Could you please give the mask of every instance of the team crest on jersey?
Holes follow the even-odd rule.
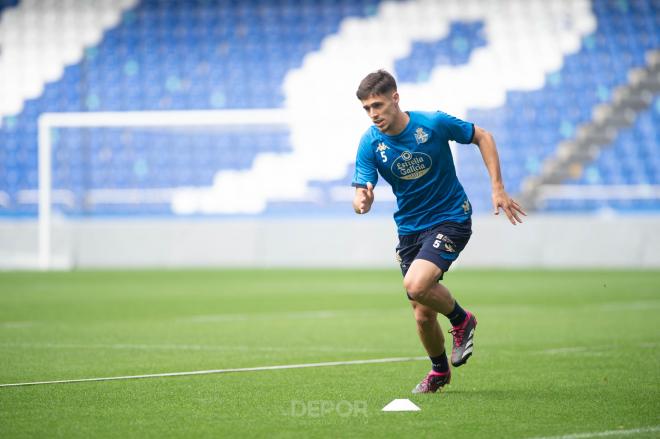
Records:
[[[404,151],[392,164],[391,169],[392,173],[399,178],[405,180],[412,180],[417,179],[425,175],[432,168],[432,159],[427,153]]]
[[[424,128],[418,127],[415,133],[415,137],[417,144],[426,143],[429,137],[429,134],[422,129]]]

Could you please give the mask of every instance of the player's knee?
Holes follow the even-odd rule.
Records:
[[[410,297],[414,300],[421,303],[425,302],[425,297],[427,296],[430,289],[427,283],[414,278],[410,278],[406,277],[404,280],[404,287]]]

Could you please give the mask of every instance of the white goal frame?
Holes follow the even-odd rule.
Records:
[[[148,127],[153,128],[164,127],[243,126],[288,126],[289,117],[285,109],[247,109],[243,110],[195,110],[171,111],[91,112],[43,113],[38,120],[38,267],[42,270],[50,270],[52,266],[51,244],[52,236],[52,130],[58,128],[95,128]]]

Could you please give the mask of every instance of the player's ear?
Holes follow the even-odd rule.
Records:
[[[399,102],[399,96],[398,91],[395,90],[392,94],[392,101],[396,104],[400,103]]]

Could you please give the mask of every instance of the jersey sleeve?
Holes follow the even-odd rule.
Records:
[[[369,181],[372,185],[376,186],[378,179],[378,173],[373,151],[371,149],[370,136],[364,135],[361,140],[358,148],[355,166],[355,170],[352,182],[352,187],[357,187],[366,188]]]
[[[473,123],[467,122],[446,113],[438,111],[435,116],[436,124],[440,125],[445,131],[449,140],[464,144],[471,144],[474,137],[475,128]]]

